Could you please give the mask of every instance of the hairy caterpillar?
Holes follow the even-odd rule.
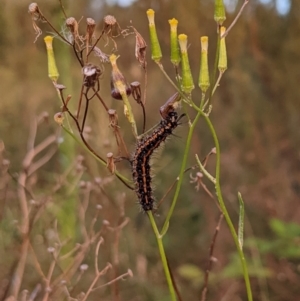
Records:
[[[154,198],[152,192],[152,182],[150,160],[153,153],[168,136],[171,135],[175,128],[179,125],[179,120],[185,115],[178,116],[177,112],[171,111],[161,120],[159,125],[152,133],[152,134],[142,139],[137,145],[136,150],[131,161],[132,165],[132,174],[135,184],[135,190],[139,200],[139,202],[143,210],[146,211],[152,210],[154,205]]]

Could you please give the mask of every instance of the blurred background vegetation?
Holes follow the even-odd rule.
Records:
[[[35,36],[28,10],[29,2],[21,0],[2,0],[0,14],[0,138],[1,142],[0,217],[0,300],[7,298],[13,282],[17,264],[22,252],[19,228],[22,217],[20,208],[17,182],[24,166],[24,158],[32,142],[28,140],[38,117],[46,111],[50,116],[37,127],[36,145],[55,134],[62,138],[47,162],[27,179],[26,195],[31,217],[35,216],[30,238],[30,246],[20,290],[31,292],[43,285],[36,299],[40,301],[45,285],[37,266],[47,275],[51,261],[51,248],[64,241],[60,255],[67,254],[78,243],[84,245],[84,222],[88,227],[98,215],[95,227],[105,240],[99,251],[99,265],[101,270],[109,261],[113,266],[99,281],[99,285],[104,284],[131,269],[134,277],[99,289],[90,295],[88,300],[168,300],[168,293],[154,237],[146,215],[139,212],[135,194],[112,176],[68,136],[59,132],[52,116],[61,109],[56,92],[47,75],[47,60],[43,37],[52,30],[40,23],[43,34],[34,44]],[[300,151],[300,113],[300,68],[300,2],[296,0],[286,1],[291,6],[285,11],[278,10],[278,1],[259,1],[251,0],[239,21],[227,37],[229,66],[214,97],[212,118],[220,139],[222,154],[222,185],[226,202],[236,225],[238,218],[237,190],[242,193],[245,203],[245,250],[249,264],[254,300],[295,301],[300,296]],[[67,15],[82,19],[82,31],[86,17],[95,18],[98,33],[103,27],[103,17],[108,14],[114,15],[122,29],[133,24],[149,44],[146,11],[150,7],[156,11],[156,25],[164,56],[162,61],[168,74],[174,78],[174,71],[169,59],[169,19],[176,17],[179,21],[179,33],[188,34],[190,62],[196,79],[199,71],[200,36],[208,35],[210,40],[209,53],[212,68],[216,43],[216,26],[213,18],[214,0],[186,1],[138,0],[128,6],[97,0],[64,1]],[[203,189],[196,190],[188,173],[165,242],[170,266],[184,300],[199,300],[203,283],[203,275],[209,259],[209,248],[219,218],[218,208]],[[216,260],[211,271],[208,300],[246,300],[244,285],[234,245],[224,221],[216,242],[214,254]],[[188,124],[183,124],[177,131],[178,138],[172,138],[158,154],[154,163],[156,188],[155,195],[160,199],[179,173],[180,163]],[[175,91],[151,60],[148,48],[147,128],[152,128],[160,119],[159,108]],[[87,289],[94,278],[94,257],[96,245],[91,243],[80,260],[74,254],[56,264],[52,279],[59,279],[60,272],[70,263],[79,263],[68,284],[74,298]],[[74,108],[81,85],[81,68],[67,45],[56,39],[54,44],[61,83],[67,87],[66,94],[71,94]],[[96,101],[91,104],[88,120],[90,142],[103,157],[109,152],[117,152],[112,133],[101,107]],[[144,74],[134,57],[134,36],[117,39],[120,68],[129,82],[137,80],[144,84]],[[110,97],[110,65],[105,65],[101,85],[101,94],[109,107],[118,110],[120,126],[129,150],[134,151],[134,139],[123,115],[121,103]],[[204,157],[213,147],[212,139],[204,122],[198,128],[192,144],[189,166],[194,165],[194,153]],[[55,0],[44,0],[38,3],[42,11],[56,28],[61,29],[64,19],[59,2]],[[243,1],[228,0],[227,25],[231,23]],[[157,220],[163,222],[171,198],[171,194],[159,209]],[[123,161],[117,169],[130,178],[130,165]],[[133,104],[135,115],[141,130],[142,115],[138,106]],[[113,46],[110,41],[106,49],[102,43],[102,51],[110,53]],[[118,232],[115,228],[122,221],[130,221]],[[193,92],[194,101],[200,98],[200,89]],[[205,183],[212,193],[214,187]],[[210,168],[215,165],[212,158]]]

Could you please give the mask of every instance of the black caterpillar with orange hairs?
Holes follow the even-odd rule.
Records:
[[[153,153],[168,136],[170,136],[179,124],[179,120],[185,115],[178,116],[177,112],[171,111],[161,120],[159,125],[151,134],[139,141],[137,145],[136,150],[131,161],[132,165],[132,174],[134,181],[135,185],[135,189],[141,206],[144,211],[148,211],[153,210],[155,201],[153,195],[151,171],[150,160]]]

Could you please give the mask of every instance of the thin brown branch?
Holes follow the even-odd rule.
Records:
[[[218,223],[210,246],[209,253],[209,260],[207,268],[205,272],[204,286],[203,287],[201,295],[201,301],[205,301],[207,296],[208,289],[209,275],[212,268],[213,262],[217,261],[216,260],[213,256],[214,249],[216,242],[217,237],[220,230],[221,223],[223,219],[224,215],[221,213],[219,217]]]
[[[237,15],[231,24],[225,32],[221,37],[221,38],[225,38],[236,23],[240,17],[247,4],[248,4],[250,0],[245,0]]]

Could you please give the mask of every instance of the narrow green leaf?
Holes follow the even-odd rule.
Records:
[[[239,215],[238,232],[238,239],[241,249],[243,248],[243,244],[244,226],[244,203],[240,192],[238,192],[238,198],[240,206],[239,209]]]

